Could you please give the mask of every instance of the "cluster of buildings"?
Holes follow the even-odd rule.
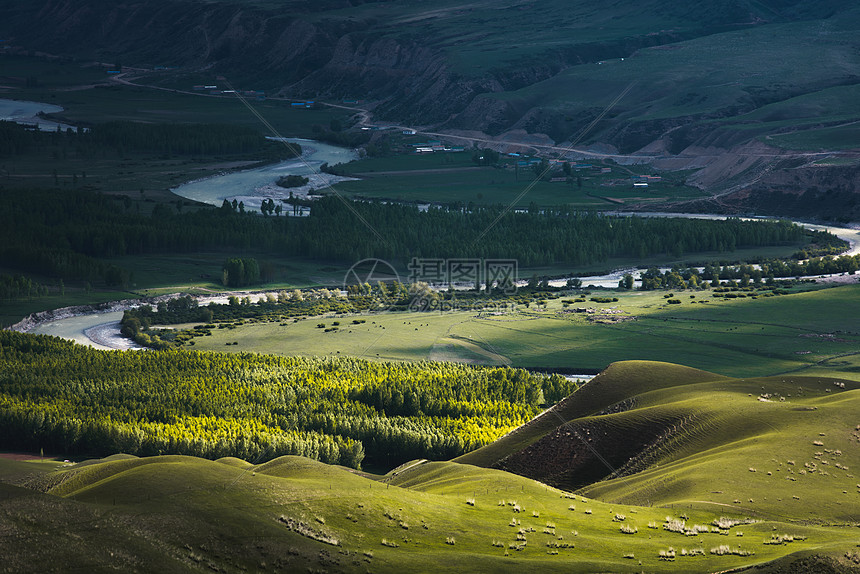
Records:
[[[429,140],[431,141],[420,143],[415,143],[411,144],[415,152],[419,154],[441,152],[461,152],[465,151],[465,148],[461,146],[456,146],[446,147],[441,141],[435,140]],[[413,131],[413,134],[407,134],[408,135],[413,135],[415,130],[404,130],[403,133],[406,134],[406,131]]]
[[[641,188],[645,188],[649,186],[649,183],[654,183],[662,181],[662,177],[657,175],[632,175],[631,179],[633,183],[633,187]]]
[[[225,95],[240,94],[245,97],[255,98],[260,100],[265,99],[265,92],[256,90],[225,90],[219,89],[217,85],[212,84],[210,85],[193,85],[193,91],[200,92],[205,92],[211,95]]]

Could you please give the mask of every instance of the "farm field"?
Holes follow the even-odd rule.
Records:
[[[860,380],[860,359],[855,318],[860,312],[860,285],[849,285],[769,297],[725,299],[709,291],[676,291],[673,296],[682,303],[668,306],[666,292],[594,292],[582,303],[563,304],[572,296],[548,301],[545,310],[534,305],[501,312],[396,312],[361,316],[363,324],[352,324],[357,315],[317,317],[286,323],[248,323],[236,329],[214,329],[211,336],[194,338],[194,349],[239,352],[255,352],[285,355],[357,356],[377,360],[449,360],[480,364],[598,371],[617,360],[640,359],[676,362],[730,376],[766,376],[789,372],[801,374],[829,374]],[[589,297],[610,294],[619,302],[595,303]],[[333,326],[337,320],[340,329],[328,332],[317,325]],[[591,308],[595,313],[575,313],[574,308]]]
[[[689,199],[704,196],[700,190],[683,185],[683,172],[662,174],[665,181],[653,182],[646,188],[633,188],[631,177],[654,173],[648,166],[620,166],[612,162],[572,171],[568,182],[534,181],[537,177],[532,167],[516,167],[517,158],[502,158],[500,167],[478,166],[471,160],[472,150],[461,152],[441,152],[425,155],[411,153],[392,157],[364,159],[337,166],[338,172],[360,179],[337,184],[337,190],[354,197],[388,199],[410,202],[501,204],[524,208],[533,203],[542,206],[566,205],[581,210],[617,209],[621,205],[632,203],[644,205],[672,200]],[[600,173],[600,167],[610,169],[610,173]],[[528,193],[523,195],[523,190],[534,183]],[[562,175],[559,168],[553,176]]]

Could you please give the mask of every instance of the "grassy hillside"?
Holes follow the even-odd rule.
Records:
[[[757,516],[831,524],[856,522],[857,482],[852,472],[859,462],[860,429],[855,415],[860,405],[860,383],[825,377],[784,376],[764,378],[732,379],[670,365],[636,362],[615,364],[556,407],[493,444],[463,456],[457,461],[504,469],[565,488],[579,488],[582,494],[609,502],[705,509],[731,508]],[[817,509],[811,518],[809,508]]]
[[[667,388],[723,378],[719,375],[682,366],[646,361],[626,361],[614,363],[572,395],[528,423],[520,427],[491,444],[457,458],[458,462],[490,467],[497,464],[504,458],[529,446],[557,429],[559,425],[582,417],[586,417],[631,397],[631,393],[647,392],[656,389]]]
[[[497,100],[522,113],[532,111],[532,123],[539,125],[541,116],[533,111],[543,110],[544,117],[551,110],[568,118],[569,133],[555,134],[556,141],[576,134],[576,118],[603,102],[608,103],[628,85],[635,85],[612,113],[612,119],[604,122],[589,138],[599,140],[612,139],[620,148],[631,152],[649,143],[655,131],[677,128],[681,119],[697,121],[666,137],[672,150],[677,153],[709,132],[711,144],[743,142],[757,133],[771,133],[815,127],[828,122],[857,121],[859,110],[845,98],[833,105],[834,95],[855,90],[856,29],[860,12],[847,12],[826,20],[779,24],[718,34],[669,45],[643,49],[630,56],[572,67],[546,80],[517,90],[481,97]],[[782,140],[787,148],[815,149],[813,142],[805,143],[798,137]],[[834,140],[831,147],[842,148],[847,143]],[[820,133],[816,145],[824,143]]]
[[[218,571],[295,571],[360,572],[371,571],[518,572],[524,569],[552,572],[712,571],[762,563],[801,552],[836,556],[853,542],[854,531],[841,527],[810,526],[769,520],[754,523],[733,509],[686,511],[688,523],[704,525],[705,532],[690,537],[662,528],[671,509],[611,504],[567,494],[515,475],[453,463],[429,463],[411,467],[396,476],[368,478],[298,457],[284,457],[263,465],[240,468],[231,459],[217,462],[176,456],[108,461],[62,468],[28,484],[46,493],[3,483],[0,510],[14,522],[14,535],[0,538],[5,567],[20,572],[45,571],[57,566],[95,570],[142,568],[167,572],[199,571],[202,567]],[[792,535],[791,544],[766,544],[774,533]],[[718,554],[720,545],[749,555]],[[719,521],[720,517],[734,516],[739,524]],[[673,548],[674,560],[660,559]],[[49,485],[73,476],[59,487]]]
[[[776,377],[697,385],[675,393],[652,393],[636,398],[636,406],[647,411],[649,404],[670,405],[686,413],[687,418],[651,443],[625,471],[637,474],[586,487],[583,492],[606,500],[625,501],[646,499],[659,504],[690,504],[703,508],[733,505],[755,514],[809,519],[825,523],[854,521],[858,492],[854,471],[860,463],[857,446],[860,438],[855,414],[860,406],[860,387],[855,383],[825,378],[801,377]],[[628,431],[648,423],[647,413],[637,425],[627,426]],[[816,509],[816,517],[809,517],[809,507]]]

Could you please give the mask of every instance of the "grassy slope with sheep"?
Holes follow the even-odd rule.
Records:
[[[457,461],[508,470],[603,500],[619,503],[706,509],[733,508],[753,516],[831,524],[855,523],[859,482],[853,473],[859,464],[860,426],[855,413],[860,412],[860,383],[829,377],[782,376],[761,378],[735,379],[668,364],[633,361],[614,364],[582,389],[535,420],[490,445],[461,457]]]
[[[116,457],[92,465],[64,467],[29,482],[48,493],[3,485],[2,509],[15,525],[15,536],[0,540],[7,565],[18,571],[46,570],[59,561],[95,570],[144,564],[160,571],[188,571],[203,567],[226,571],[248,570],[289,571],[308,568],[342,572],[422,570],[492,572],[538,568],[542,571],[712,571],[766,562],[797,552],[835,552],[850,543],[855,534],[850,528],[803,525],[765,519],[751,524],[736,509],[678,510],[620,505],[574,496],[512,474],[448,462],[424,463],[385,477],[364,476],[302,458],[284,457],[257,467],[234,459],[210,461],[188,457],[169,456],[144,459]],[[792,536],[792,543],[768,544],[774,534]],[[686,528],[701,531],[695,536],[677,531],[682,520]],[[720,554],[727,549],[749,555]]]
[[[643,425],[678,421],[676,433],[655,444],[625,478],[588,484],[574,494],[510,472],[454,462],[414,461],[379,477],[297,457],[284,457],[257,466],[234,458],[214,461],[178,456],[139,458],[123,456],[74,465],[0,461],[0,508],[15,535],[0,538],[0,550],[15,571],[45,570],[59,561],[98,570],[114,567],[184,571],[196,569],[294,571],[298,568],[341,572],[421,570],[495,572],[538,568],[542,571],[717,571],[758,565],[779,559],[788,569],[823,560],[839,569],[850,569],[858,542],[854,469],[858,464],[858,384],[829,378],[735,379],[662,363],[628,362],[617,364],[557,407],[563,420],[611,460],[612,432],[633,438]],[[556,419],[555,427],[530,425],[515,442],[508,438],[462,459],[488,463],[495,459],[509,459],[556,433],[561,419],[549,412],[537,421]]]

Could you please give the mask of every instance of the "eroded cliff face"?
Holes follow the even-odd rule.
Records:
[[[131,66],[176,66],[177,73],[196,72],[226,76],[236,88],[260,89],[289,98],[341,99],[360,100],[373,108],[375,119],[428,128],[497,136],[523,132],[565,142],[588,130],[585,142],[607,144],[624,154],[658,149],[661,156],[688,156],[701,149],[731,150],[762,134],[726,128],[719,119],[732,119],[772,101],[802,94],[817,87],[800,85],[784,86],[777,92],[752,92],[727,106],[688,116],[652,113],[649,107],[672,91],[672,86],[648,85],[647,78],[595,125],[607,101],[565,101],[565,94],[542,94],[541,85],[566,86],[563,82],[541,84],[576,65],[628,56],[642,49],[664,46],[739,26],[746,29],[760,24],[749,2],[720,0],[712,4],[688,6],[689,13],[678,13],[678,3],[644,0],[645,4],[664,11],[665,18],[686,22],[685,26],[600,41],[547,44],[540,53],[527,58],[496,54],[493,64],[467,73],[452,64],[454,49],[467,39],[444,40],[420,34],[421,27],[385,19],[384,1],[371,10],[345,10],[360,0],[285,1],[281,3],[243,1],[165,0],[0,0],[0,36],[7,44],[50,53]],[[801,10],[819,5],[805,0],[793,0],[797,14],[786,12],[784,19],[805,17]],[[830,78],[828,85],[852,85],[860,80],[854,75]]]
[[[338,33],[348,33],[346,21],[330,27],[311,23],[297,15],[248,8],[240,4],[189,2],[148,1],[110,2],[103,0],[45,0],[36,13],[18,12],[6,33],[11,43],[42,51],[112,63],[119,61],[126,65],[181,67],[185,69],[210,69],[250,76],[259,75],[263,69],[270,82],[269,88],[281,82],[295,82],[328,61]]]
[[[447,65],[443,54],[415,40],[386,37],[378,38],[357,30],[338,38],[325,63],[304,77],[297,83],[282,90],[284,96],[293,91],[324,97],[348,97],[381,102],[377,112],[380,117],[424,125],[444,120],[451,109],[457,107],[459,101],[468,100],[472,90],[468,83],[459,82]]]

